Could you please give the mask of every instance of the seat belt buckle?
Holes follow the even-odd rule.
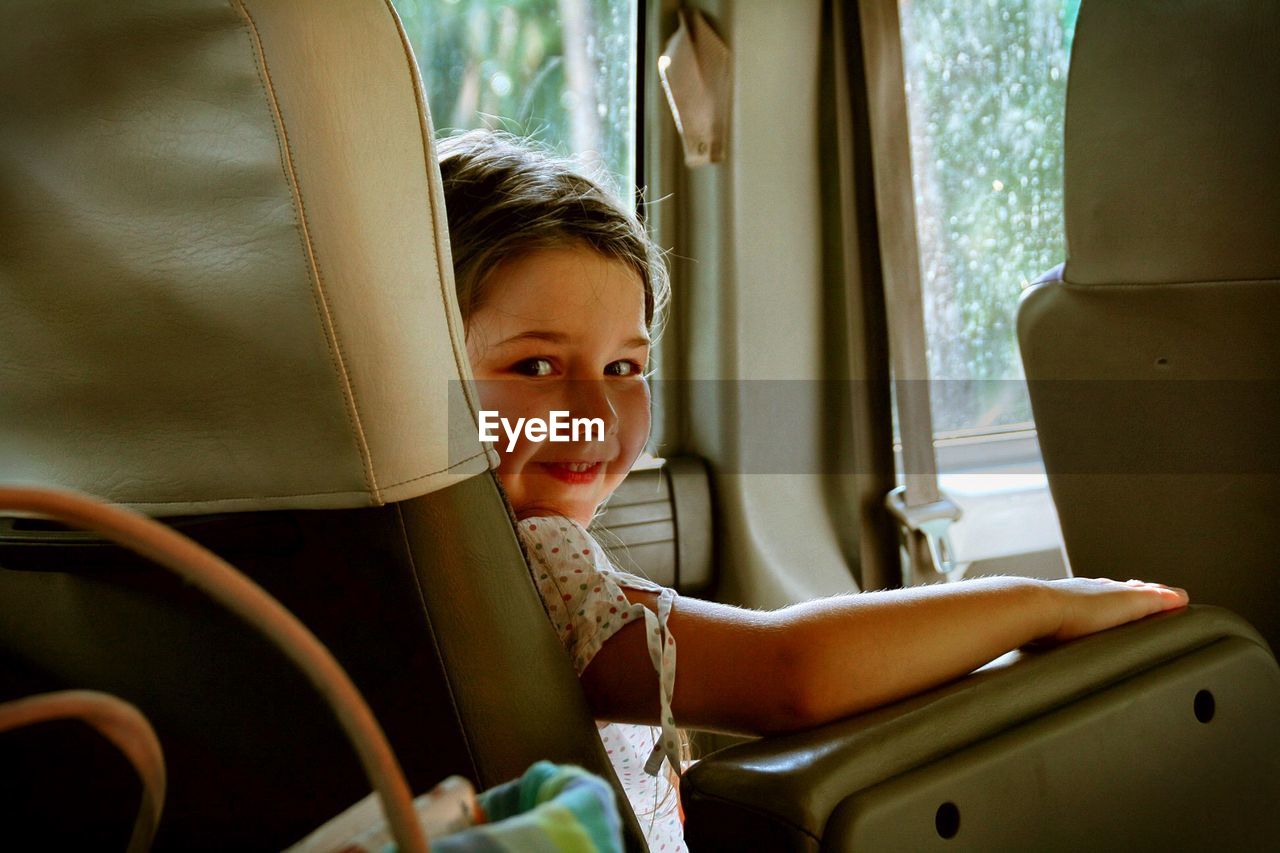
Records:
[[[940,575],[947,581],[960,580],[969,564],[957,562],[949,533],[951,525],[962,517],[962,509],[944,493],[935,501],[910,507],[906,501],[906,486],[893,489],[886,497],[886,506],[897,521],[908,554],[911,577],[905,578],[907,586],[930,581]]]

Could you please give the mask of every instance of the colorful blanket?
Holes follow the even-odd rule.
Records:
[[[612,788],[602,779],[575,766],[559,766],[543,761],[535,764],[519,779],[478,794],[479,804],[489,822],[431,841],[432,850],[442,853],[492,853],[559,851],[622,851],[621,824]]]
[[[595,851],[622,853],[621,822],[612,788],[604,780],[578,767],[539,761],[520,778],[476,795],[467,781],[454,776],[414,800],[414,808],[427,834],[432,853],[588,853]],[[288,853],[396,853],[398,848],[388,830],[378,797],[370,795],[292,847]]]

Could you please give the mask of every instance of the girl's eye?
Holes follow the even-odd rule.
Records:
[[[642,370],[642,366],[633,361],[627,360],[621,360],[610,363],[605,369],[606,375],[622,377],[627,377],[639,375]]]
[[[549,359],[541,357],[536,357],[523,360],[513,366],[513,370],[522,375],[533,377],[542,377],[549,376],[555,368]]]

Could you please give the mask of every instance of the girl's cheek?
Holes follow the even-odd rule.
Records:
[[[623,429],[631,436],[638,436],[638,440],[642,444],[647,440],[651,425],[651,405],[649,389],[646,382],[641,382],[627,392],[624,402],[625,411],[620,412]]]

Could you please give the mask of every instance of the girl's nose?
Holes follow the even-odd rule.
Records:
[[[608,382],[599,380],[580,380],[573,382],[572,417],[599,418],[604,422],[604,435],[609,437],[617,433],[619,429],[620,418],[612,397],[612,392]]]

